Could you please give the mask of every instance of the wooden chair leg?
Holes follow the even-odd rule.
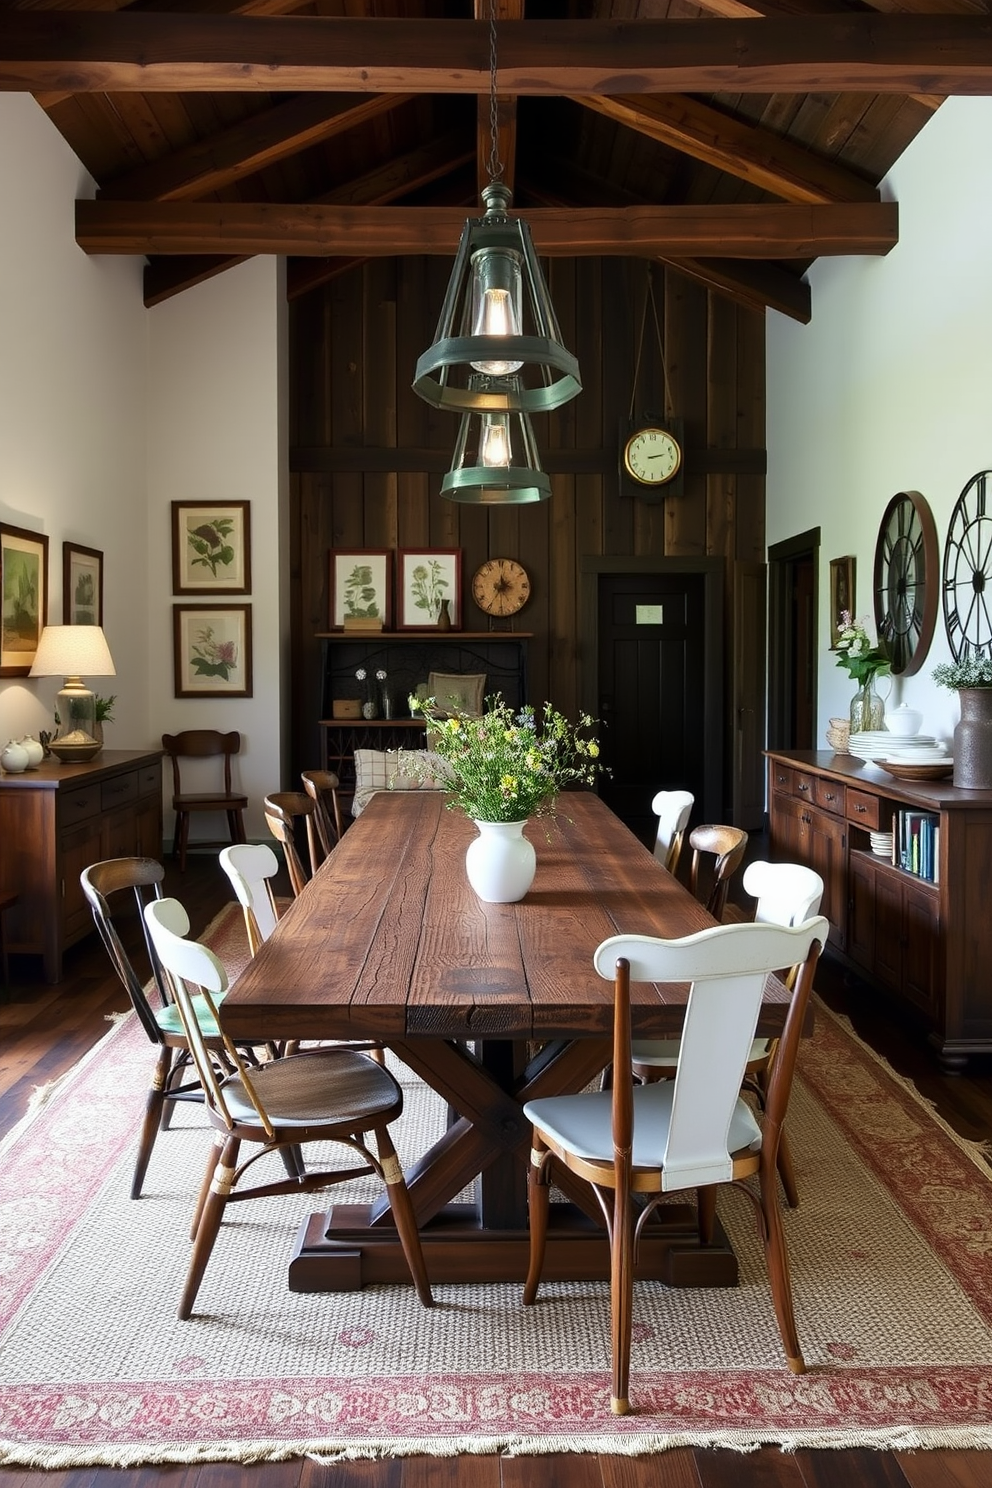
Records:
[[[537,1162],[547,1148],[535,1134],[528,1180],[529,1231],[529,1266],[523,1294],[523,1304],[529,1305],[535,1302],[544,1263],[549,1210],[549,1180],[547,1172],[542,1173]]]
[[[204,1174],[198,1193],[190,1228],[189,1239],[195,1242],[200,1221],[216,1168],[221,1156],[226,1139],[222,1134],[215,1133],[208,1157]]]
[[[131,1199],[140,1198],[147,1168],[156,1138],[161,1126],[166,1100],[165,1092],[172,1061],[172,1049],[166,1046],[161,1047],[146,1098],[145,1112],[140,1131],[138,1150],[132,1177]]]
[[[804,1373],[806,1367],[801,1352],[795,1323],[787,1252],[777,1192],[776,1168],[763,1166],[761,1172],[761,1200],[765,1226],[765,1255],[776,1318],[789,1369],[794,1373]]]
[[[615,1189],[613,1224],[611,1243],[611,1308],[612,1386],[611,1411],[619,1416],[630,1412],[629,1389],[630,1355],[632,1331],[633,1277],[633,1228],[630,1188],[625,1184]]]
[[[403,1172],[387,1129],[382,1127],[375,1129],[374,1134],[390,1205],[402,1248],[420,1301],[424,1307],[432,1307],[434,1303],[415,1214]]]
[[[228,1195],[234,1183],[234,1175],[241,1143],[237,1137],[228,1136],[223,1143],[196,1227],[193,1252],[187,1277],[178,1310],[178,1317],[182,1320],[188,1319],[192,1312],[198,1291],[222,1221]]]
[[[778,1172],[789,1208],[797,1209],[799,1202],[798,1188],[791,1153],[784,1130],[780,1131],[777,1158]]]

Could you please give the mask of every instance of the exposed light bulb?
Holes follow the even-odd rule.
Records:
[[[521,302],[522,290],[519,256],[511,252],[496,250],[483,250],[473,256],[472,306],[471,325],[473,336],[511,337],[520,335],[522,330]],[[504,376],[519,370],[523,364],[521,360],[484,360],[470,363],[475,370],[494,376]]]
[[[511,462],[511,447],[508,418],[505,414],[483,415],[479,455],[481,464],[488,468],[508,468]]]

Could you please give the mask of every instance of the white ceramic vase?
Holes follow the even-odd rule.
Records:
[[[471,843],[466,854],[466,873],[471,886],[482,901],[494,903],[511,903],[523,899],[532,884],[536,870],[536,854],[532,843],[522,834],[527,820],[507,823],[474,822],[479,834]]]
[[[21,746],[28,754],[27,769],[36,769],[42,762],[44,755],[44,746],[32,736],[25,736],[19,741]]]
[[[27,750],[18,742],[10,739],[0,754],[0,764],[7,773],[21,773],[27,768],[29,758]]]

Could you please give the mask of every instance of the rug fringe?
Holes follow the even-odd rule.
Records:
[[[183,1447],[132,1446],[104,1444],[87,1448],[76,1446],[26,1450],[11,1442],[0,1442],[0,1466],[59,1471],[90,1467],[131,1468],[139,1466],[190,1465],[213,1463],[262,1464],[308,1459],[319,1465],[407,1457],[503,1456],[508,1457],[580,1454],[634,1457],[656,1455],[683,1448],[720,1448],[746,1454],[774,1445],[786,1454],[802,1450],[842,1450],[861,1449],[894,1451],[992,1449],[992,1427],[923,1429],[907,1426],[868,1431],[833,1429],[807,1431],[759,1432],[726,1430],[622,1435],[619,1424],[615,1432],[577,1436],[534,1435],[528,1436],[389,1438],[349,1444],[327,1440],[282,1443],[259,1441],[243,1444],[222,1441]]]
[[[876,1052],[856,1031],[848,1016],[836,1012],[814,993],[813,999],[817,1015],[824,1014],[844,1032],[866,1057],[884,1071],[887,1077],[920,1106],[947,1137],[987,1175],[992,1162],[992,1142],[985,1139],[978,1140],[966,1138],[953,1128],[940,1113],[936,1103],[922,1093],[913,1081],[896,1070],[886,1058]]]

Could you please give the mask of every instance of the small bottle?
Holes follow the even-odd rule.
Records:
[[[448,598],[441,598],[440,603],[437,624],[437,630],[446,631],[450,630],[452,625],[449,607],[450,602]]]

